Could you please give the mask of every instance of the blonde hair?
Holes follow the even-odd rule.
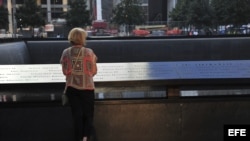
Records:
[[[85,45],[86,43],[87,33],[84,29],[80,28],[74,28],[69,32],[68,39],[69,40],[71,44],[76,45]]]

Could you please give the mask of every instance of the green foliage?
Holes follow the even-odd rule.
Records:
[[[246,24],[250,22],[250,0],[212,0],[212,5],[214,12],[216,16],[215,21],[217,24],[224,25],[230,24],[239,25]]]
[[[193,25],[197,27],[203,27],[215,25],[225,25],[230,24],[239,25],[246,24],[250,22],[250,0],[178,0],[176,7],[170,12],[170,17],[172,21],[181,21],[191,25]]]
[[[170,17],[172,21],[187,21],[187,16],[186,16],[188,9],[189,1],[187,0],[178,0],[176,7],[174,8],[173,9],[170,13]]]
[[[210,5],[209,0],[192,0],[190,3],[187,16],[187,22],[191,24],[192,23],[197,27],[201,26],[202,27],[211,26],[213,22],[213,16],[212,9]]]
[[[84,0],[76,0],[72,1],[69,1],[70,10],[66,13],[66,19],[67,23],[66,23],[68,27],[82,27],[90,24],[90,18],[89,11],[85,8],[87,8],[86,1]]]
[[[0,18],[1,16],[0,21],[0,29],[4,29],[8,30],[8,23],[9,25],[8,16],[8,12],[7,8],[6,8],[2,6],[0,6]]]
[[[213,21],[213,14],[212,9],[208,0],[179,0],[177,3],[176,7],[170,13],[170,17],[172,20],[173,21],[181,21],[186,23],[187,24],[198,26],[208,26],[212,25]]]
[[[113,15],[112,21],[117,24],[123,24],[132,25],[141,24],[145,22],[145,13],[142,8],[141,3],[139,0],[122,0],[113,10]]]
[[[36,0],[25,0],[23,5],[18,8],[17,7],[16,15],[17,27],[26,27],[31,26],[32,28],[41,26],[45,25],[45,21],[43,16],[42,13],[41,7],[37,6]]]

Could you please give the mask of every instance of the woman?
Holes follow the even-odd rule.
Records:
[[[84,29],[80,28],[74,28],[69,32],[68,39],[73,46],[64,50],[61,57],[60,61],[62,68],[63,73],[66,77],[66,82],[65,91],[70,103],[75,131],[75,135],[76,141],[82,140],[87,141],[91,135],[91,133],[93,126],[94,102],[94,90],[95,88],[93,78],[97,72],[97,68],[96,64],[97,58],[95,54],[92,49],[84,47],[86,45],[86,41],[87,33]]]

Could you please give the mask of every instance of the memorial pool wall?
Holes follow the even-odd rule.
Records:
[[[99,85],[109,88],[106,90],[110,93],[118,90],[127,92],[128,88],[133,89],[139,88],[145,86],[164,86],[163,88],[166,92],[166,97],[157,98],[139,98],[97,99],[95,102],[95,114],[94,122],[96,134],[95,135],[95,141],[137,141],[141,140],[146,141],[183,141],[187,140],[198,141],[208,141],[215,140],[222,141],[224,134],[224,125],[233,124],[250,124],[250,99],[248,95],[242,96],[238,93],[238,95],[231,95],[188,97],[187,98],[178,96],[167,97],[171,90],[174,94],[179,92],[179,85],[187,86],[192,85],[196,90],[205,88],[209,90],[214,90],[222,88],[227,89],[235,88],[236,90],[243,89],[250,89],[249,78],[237,79],[223,79],[202,80],[204,79],[180,81],[177,83],[170,81],[149,81],[121,82],[117,83],[103,82]],[[176,38],[160,39],[156,38],[146,39],[89,39],[87,43],[87,47],[92,48],[98,56],[98,63],[115,63],[154,62],[211,61],[250,60],[250,37],[226,37],[224,38]],[[61,94],[63,87],[63,83],[44,83],[40,84],[27,83],[23,84],[0,84],[0,96],[7,93],[14,94],[21,94],[34,99],[27,99],[22,102],[0,102],[0,141],[14,141],[18,140],[33,141],[53,141],[57,140],[64,141],[72,140],[73,135],[73,131],[71,115],[69,107],[62,107],[60,101],[50,101],[39,99],[43,95],[49,95],[56,90],[56,93]],[[70,45],[66,39],[40,40],[21,40],[13,42],[0,43],[0,65],[19,65],[58,64],[62,51]]]
[[[94,50],[94,51],[98,57],[98,62],[102,63],[117,62],[149,62],[172,61],[187,61],[210,60],[248,60],[250,57],[249,51],[250,37],[226,37],[222,38],[185,38],[149,39],[124,39],[120,38],[116,39],[89,39],[86,46]],[[2,43],[0,45],[0,64],[55,64],[59,63],[59,59],[63,50],[71,45],[69,43],[66,39],[45,40],[26,40],[28,39],[14,42]]]

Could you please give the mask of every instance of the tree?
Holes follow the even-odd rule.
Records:
[[[8,16],[8,12],[7,8],[3,7],[5,6],[0,6],[0,18],[1,16],[0,21],[0,29],[4,29],[8,30],[8,23],[9,25]]]
[[[15,13],[17,23],[17,27],[26,27],[30,26],[32,29],[33,31],[34,27],[38,27],[44,25],[45,25],[45,21],[43,16],[42,14],[41,7],[37,5],[36,0],[24,0],[24,4],[18,8],[16,14]]]
[[[205,27],[212,26],[213,22],[213,15],[212,8],[211,8],[209,0],[191,0],[189,6],[188,11],[186,15],[187,17],[187,21],[188,23],[193,25],[199,28],[203,28]]]
[[[202,26],[221,25],[225,25],[232,24],[236,26],[249,23],[250,21],[250,0],[197,0],[178,0],[176,7],[170,12],[170,18],[174,21],[184,21],[189,24],[191,25],[195,25],[197,27]]]
[[[250,4],[250,0],[232,0],[234,1],[228,0],[212,0],[212,2],[211,4],[215,13],[216,17],[215,20],[218,25],[227,25],[232,24],[236,26],[240,26],[240,25],[249,23],[250,21],[250,10],[249,8]]]
[[[192,25],[193,25],[199,28],[209,26],[211,26],[213,22],[213,13],[212,9],[208,0],[179,0],[177,3],[176,7],[170,12],[170,17],[172,21],[181,21],[187,24]]]
[[[120,25],[123,24],[128,25],[132,25],[141,24],[145,22],[145,13],[142,8],[141,3],[139,0],[122,0],[113,10],[113,15],[114,15],[112,19],[113,22]]]
[[[188,11],[188,9],[189,1],[187,0],[178,0],[178,1],[175,8],[173,8],[173,9],[170,13],[170,17],[172,21],[187,21],[187,17],[186,15]]]
[[[88,10],[87,9],[86,1],[84,0],[71,0],[73,1],[69,1],[70,10],[69,8],[69,10],[66,14],[66,25],[71,28],[74,27],[82,27],[90,24],[90,15]]]

